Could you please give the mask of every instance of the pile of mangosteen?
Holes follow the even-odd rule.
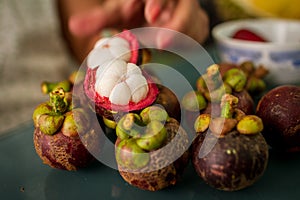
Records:
[[[172,92],[167,88],[154,82],[151,76],[141,69],[140,65],[148,60],[150,55],[146,49],[139,49],[139,43],[133,34],[127,30],[111,38],[103,38],[99,40],[87,58],[85,73],[81,84],[85,102],[81,98],[79,104],[84,107],[83,112],[72,103],[72,88],[69,93],[60,83],[53,86],[49,84],[43,86],[43,90],[49,92],[50,100],[38,106],[33,115],[35,127],[34,140],[37,153],[51,167],[70,170],[75,170],[80,167],[85,167],[93,157],[87,150],[87,145],[101,148],[101,142],[93,142],[98,145],[88,143],[101,140],[101,134],[93,124],[95,120],[89,118],[91,114],[84,113],[88,110],[97,116],[97,123],[102,125],[114,132],[116,137],[113,141],[115,146],[115,157],[120,175],[130,184],[145,190],[155,191],[177,183],[189,162],[189,139],[187,134],[180,124],[180,103]],[[90,138],[83,140],[82,133],[84,133],[84,138]]]
[[[262,176],[266,169],[269,155],[269,148],[261,132],[264,126],[262,121],[259,117],[255,115],[255,103],[251,95],[261,93],[266,87],[263,77],[267,74],[267,70],[261,66],[257,67],[251,62],[245,62],[240,65],[226,64],[215,64],[208,67],[206,73],[199,77],[196,83],[196,90],[188,92],[182,99],[182,104],[186,112],[187,126],[190,130],[195,132],[195,138],[191,147],[192,155],[192,163],[197,174],[207,183],[213,187],[221,190],[232,191],[243,189],[253,184]]]
[[[195,91],[189,91],[180,101],[171,90],[155,81],[156,80],[140,67],[144,63],[150,60],[151,54],[146,49],[142,49],[136,37],[130,31],[125,31],[113,37],[103,38],[98,41],[86,60],[85,73],[79,80],[84,97],[79,102],[72,100],[72,82],[66,81],[54,84],[44,83],[42,87],[43,92],[49,94],[49,101],[39,105],[33,113],[34,129],[34,144],[37,153],[45,163],[54,168],[72,170],[87,166],[96,159],[88,150],[91,146],[101,152],[103,129],[108,130],[114,134],[112,141],[115,149],[114,153],[119,173],[124,180],[134,186],[144,190],[156,191],[176,184],[182,177],[187,166],[191,160],[197,174],[208,184],[213,187],[222,190],[231,191],[243,189],[255,183],[264,173],[267,166],[269,154],[269,145],[275,148],[281,148],[287,151],[300,151],[300,124],[299,110],[300,89],[296,86],[283,86],[275,89],[266,94],[259,102],[257,107],[253,97],[257,94],[261,95],[267,88],[263,79],[268,72],[263,66],[256,67],[252,62],[245,62],[239,65],[222,63],[209,66],[206,73],[201,76],[196,82]],[[93,115],[97,115],[97,120],[91,119]]]

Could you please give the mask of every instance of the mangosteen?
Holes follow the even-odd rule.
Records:
[[[265,127],[262,133],[271,147],[275,150],[290,152],[300,152],[300,87],[295,85],[282,85],[274,88],[269,91],[259,100],[258,105],[256,110],[256,114],[262,119]]]
[[[88,56],[87,61],[87,69],[84,84],[84,92],[94,106],[95,112],[104,118],[104,122],[108,120],[117,122],[123,115],[129,112],[138,111],[154,103],[159,92],[158,88],[149,75],[138,66],[139,55],[138,51],[139,45],[137,38],[129,31],[125,31],[113,37],[102,39],[96,43],[95,47]]]
[[[246,77],[246,82],[244,86],[244,89],[253,96],[259,95],[260,94],[264,91],[266,90],[266,84],[264,80],[265,76],[270,72],[262,65],[260,65],[256,66],[252,61],[245,61],[237,65],[229,63],[222,63],[218,66],[220,66],[220,72],[223,78],[223,80],[226,75],[226,73],[233,73],[227,71],[236,71],[241,70],[244,74]],[[236,75],[239,76],[241,75]]]
[[[231,69],[235,68],[239,68],[239,65],[232,63],[226,62],[222,62],[218,64],[219,66],[220,73],[222,77],[223,77],[226,72]]]
[[[33,140],[35,149],[38,155],[43,161],[46,164],[54,168],[68,170],[76,170],[79,168],[85,167],[94,161],[94,157],[90,154],[86,148],[86,145],[94,145],[94,148],[100,149],[101,147],[98,142],[90,142],[93,141],[100,141],[100,137],[95,129],[96,125],[89,120],[89,116],[83,108],[74,108],[72,102],[72,93],[66,92],[61,88],[57,88],[49,93],[50,99],[49,101],[42,103],[36,107],[33,114],[34,130]]]
[[[253,99],[249,93],[245,90],[240,91],[242,92],[232,92],[232,95],[236,96],[239,99],[237,107],[238,109],[246,114],[254,114],[255,112],[255,104]],[[209,102],[206,107],[206,108],[202,110],[202,113],[207,113],[212,115],[213,116],[219,116],[221,112],[220,103],[218,102]]]
[[[213,117],[209,114],[202,114],[195,120],[195,129],[197,135],[192,145],[192,162],[195,170],[200,177],[209,185],[217,189],[227,191],[236,191],[250,186],[256,182],[264,173],[266,169],[268,161],[268,146],[264,138],[261,133],[263,126],[262,120],[258,117],[254,115],[248,115],[242,114],[237,108],[238,98],[230,94],[226,94],[222,96],[221,107],[221,113],[219,117]]]
[[[255,104],[253,99],[247,90],[243,90],[239,92],[232,92],[232,95],[236,96],[239,100],[238,103],[237,108],[243,111],[244,113],[249,114],[254,114],[255,112]]]
[[[115,129],[117,123],[122,116],[130,112],[139,112],[146,107],[155,104],[160,104],[166,109],[170,117],[180,120],[181,116],[180,104],[175,95],[170,89],[154,82],[152,77],[144,70],[140,69],[139,62],[148,62],[151,52],[144,48],[140,54],[136,54],[136,50],[139,46],[139,42],[131,32],[125,31],[114,37],[103,39],[97,43],[88,57],[87,62],[87,69],[84,84],[84,91],[94,109],[101,121],[106,127]]]
[[[207,108],[208,104],[206,99],[202,94],[201,92],[197,91],[188,91],[183,97],[181,101],[182,105],[184,109],[184,121],[186,124],[185,128],[188,129],[192,129],[193,131],[194,122],[201,111]]]
[[[187,124],[191,124],[191,121],[194,122],[199,113],[204,113],[211,114],[211,116],[215,117],[219,116],[221,111],[220,104],[221,99],[224,94],[232,94],[239,99],[237,107],[238,109],[246,114],[254,114],[255,108],[254,101],[252,97],[245,88],[247,81],[247,77],[245,73],[240,69],[243,67],[232,64],[221,63],[221,65],[215,64],[208,67],[206,73],[199,77],[196,83],[196,91],[193,91],[186,93],[181,102],[185,111],[185,119],[187,119]],[[191,94],[197,94],[192,96]]]
[[[154,103],[152,105],[158,104],[164,107],[170,117],[175,118],[179,123],[181,120],[181,111],[180,102],[177,98],[177,97],[173,92],[172,90],[171,90],[167,87],[160,84],[158,84],[156,85],[159,91],[159,92]]]
[[[123,116],[117,125],[116,132],[118,137],[115,146],[115,154],[119,172],[123,179],[131,185],[144,190],[157,191],[176,184],[180,179],[189,161],[189,140],[188,135],[176,119],[169,117],[168,114],[163,107],[157,106],[151,106],[142,110],[139,114],[133,113],[129,113]]]

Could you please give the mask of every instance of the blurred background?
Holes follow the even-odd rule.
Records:
[[[30,120],[34,109],[38,104],[49,98],[42,94],[40,86],[42,81],[60,81],[68,77],[70,73],[78,67],[69,54],[64,41],[60,33],[60,27],[57,12],[55,0],[0,0],[0,134]]]
[[[30,122],[34,108],[40,103],[48,99],[47,95],[42,95],[40,85],[42,81],[60,81],[65,79],[75,70],[80,66],[74,61],[68,50],[60,29],[60,20],[58,16],[55,0],[0,0],[0,134],[19,126],[20,124]],[[209,14],[211,23],[211,27],[223,21],[240,18],[267,17],[269,16],[274,17],[295,18],[300,19],[300,1],[298,0],[235,0],[200,0],[201,5],[206,9]]]

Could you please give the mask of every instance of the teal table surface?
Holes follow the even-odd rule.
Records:
[[[99,162],[96,162],[87,168],[76,171],[67,171],[54,169],[42,163],[35,151],[33,144],[33,124],[30,122],[5,134],[0,137],[0,199],[4,200],[13,199],[36,199],[41,200],[80,199],[94,199],[113,200],[124,199],[161,200],[165,199],[180,200],[222,199],[239,200],[259,200],[300,199],[300,190],[298,190],[300,185],[300,154],[284,155],[270,151],[270,157],[267,169],[265,173],[261,179],[253,185],[245,189],[234,192],[226,192],[217,190],[204,183],[196,173],[191,164],[187,168],[180,182],[175,186],[155,192],[144,191],[127,184],[121,177],[117,171]],[[187,75],[191,77],[191,82],[194,82],[198,75],[184,68]],[[175,87],[182,87],[174,83],[169,84],[175,84]]]
[[[270,152],[270,157],[268,166],[266,172],[260,180],[250,187],[236,192],[225,192],[214,189],[204,183],[196,174],[192,166],[188,166],[181,181],[176,186],[155,192],[144,191],[131,186],[124,182],[117,171],[97,162],[87,168],[74,172],[53,169],[43,164],[34,149],[32,140],[33,130],[33,125],[29,124],[21,127],[0,138],[0,195],[1,199],[36,199],[40,200],[79,199],[101,199],[105,200],[116,199],[150,199],[161,200],[165,199],[182,200],[210,199],[247,200],[280,199],[284,200],[289,199],[299,199],[300,195],[299,184],[300,186],[300,155],[283,156]]]

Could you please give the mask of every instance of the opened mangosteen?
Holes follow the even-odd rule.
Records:
[[[142,110],[139,114],[135,113],[129,113],[123,116],[118,123],[116,128],[117,140],[115,144],[115,154],[119,172],[125,181],[134,186],[144,190],[155,191],[174,185],[180,180],[189,161],[189,139],[187,134],[175,118],[169,118],[168,114],[164,108],[159,106],[150,106]]]
[[[217,117],[213,117],[209,114],[203,114],[199,115],[195,122],[195,129],[197,136],[192,145],[192,162],[195,170],[200,177],[209,185],[217,189],[227,191],[236,191],[247,187],[255,183],[265,172],[268,161],[268,146],[264,138],[261,133],[263,129],[263,124],[261,119],[254,115],[246,115],[237,108],[238,98],[230,94],[224,94],[221,101],[221,114]]]
[[[89,115],[84,109],[79,107],[77,109],[72,102],[72,93],[63,91],[63,88],[57,88],[49,93],[50,99],[49,101],[42,103],[36,107],[33,114],[34,130],[34,134],[33,138],[35,150],[44,163],[54,168],[68,170],[76,170],[80,168],[88,166],[95,158],[86,150],[86,145],[94,145],[94,148],[101,149],[100,143],[101,139],[100,135],[97,133],[96,129],[97,125],[89,120]],[[80,138],[81,135],[83,139]]]
[[[256,113],[262,120],[264,124],[264,129],[262,133],[271,147],[275,150],[289,152],[300,152],[300,87],[295,85],[281,85],[274,88],[267,92],[259,101],[257,108]]]
[[[179,120],[180,118],[180,107],[176,97],[169,89],[161,85],[156,84],[148,74],[138,66],[141,55],[142,55],[142,62],[146,62],[149,58],[149,51],[144,49],[141,54],[137,54],[139,44],[135,36],[130,31],[125,31],[112,38],[107,38],[99,41],[95,46],[94,50],[90,54],[87,59],[87,70],[84,82],[84,92],[94,107],[97,114],[102,117],[104,123],[107,127],[115,129],[116,125],[116,122],[125,114],[129,112],[138,112],[148,106],[155,104],[159,104],[163,106],[171,116]]]

